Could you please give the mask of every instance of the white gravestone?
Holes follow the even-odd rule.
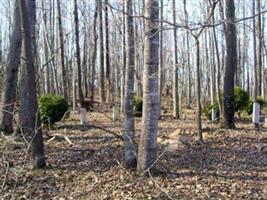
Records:
[[[265,127],[267,127],[267,116],[265,116]]]
[[[114,121],[118,120],[119,112],[117,107],[115,105],[112,110],[112,117],[113,121]]]
[[[81,111],[80,115],[81,119],[80,117],[81,123],[83,126],[88,126],[89,124],[87,116],[87,112],[85,108],[81,108],[80,113]]]
[[[260,107],[259,103],[253,103],[253,111],[252,122],[255,124],[259,124],[260,120]]]

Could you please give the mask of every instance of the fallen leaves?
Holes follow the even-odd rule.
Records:
[[[121,139],[109,133],[110,132],[119,134],[122,130],[122,124],[118,122],[113,122],[102,114],[96,113],[89,113],[90,123],[95,126],[81,129],[78,114],[73,114],[66,120],[63,128],[51,130],[47,133],[56,138],[46,137],[46,154],[48,166],[45,170],[32,170],[25,152],[20,149],[6,149],[3,142],[6,138],[0,138],[0,149],[1,157],[5,154],[5,161],[13,165],[9,171],[8,177],[3,191],[0,195],[0,199],[79,199],[264,199],[267,195],[267,156],[265,151],[266,139],[266,133],[263,129],[260,133],[254,130],[246,123],[238,122],[237,129],[232,131],[220,129],[214,124],[204,124],[205,142],[200,145],[194,142],[194,120],[188,117],[186,123],[166,117],[160,121],[158,139],[159,144],[158,155],[162,155],[156,164],[158,172],[156,176],[141,179],[137,177],[134,171],[128,171],[123,168],[123,144]],[[137,143],[140,135],[140,118],[136,118],[136,125]],[[0,181],[4,179],[5,165],[0,161]],[[167,144],[173,144],[171,151],[164,152]]]

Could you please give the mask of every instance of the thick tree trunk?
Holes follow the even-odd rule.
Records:
[[[2,107],[0,113],[0,128],[4,133],[11,134],[13,131],[13,115],[14,107],[16,99],[16,89],[17,85],[18,69],[20,64],[20,60],[22,40],[21,34],[19,9],[18,5],[18,1],[15,2],[14,16],[13,20],[14,20],[12,33],[11,38],[11,42],[7,60],[7,68],[5,72],[3,88],[1,100],[1,103]]]
[[[34,57],[32,49],[32,40],[30,31],[34,24],[30,24],[29,17],[27,9],[25,0],[16,0],[19,2],[20,14],[22,26],[23,51],[23,56],[25,60],[23,66],[21,74],[20,91],[21,104],[20,109],[20,119],[21,129],[27,138],[29,137],[31,144],[31,149],[33,153],[33,156],[36,162],[36,167],[41,168],[45,166],[44,147],[42,133],[40,125],[40,121],[38,113],[37,103],[36,88],[35,74]]]
[[[137,170],[140,176],[146,174],[147,170],[153,170],[156,158],[157,148],[158,117],[159,108],[158,89],[158,68],[159,46],[159,9],[158,0],[145,0],[145,30],[144,55],[145,63],[144,67],[143,80],[143,105],[142,124],[141,137],[139,146]]]
[[[226,23],[225,30],[226,52],[226,61],[225,65],[224,84],[223,90],[224,94],[223,101],[223,106],[222,125],[226,128],[232,129],[235,128],[234,117],[234,80],[236,71],[237,59],[237,51],[236,46],[237,44],[235,22],[234,24],[235,16],[235,5],[234,1],[230,0],[225,0],[225,9]]]
[[[61,62],[62,78],[63,94],[66,101],[68,100],[67,87],[67,75],[65,67],[65,61],[64,44],[63,29],[61,17],[61,11],[60,0],[57,0],[57,6],[58,16],[59,34],[60,41],[61,57]]]
[[[125,164],[127,168],[136,166],[136,153],[134,141],[134,112],[133,108],[134,86],[134,79],[135,59],[134,32],[133,19],[132,14],[133,16],[132,0],[128,0],[126,4],[126,14],[127,12],[126,19],[126,68],[125,91],[125,126],[124,124],[125,132],[124,138],[125,152]]]

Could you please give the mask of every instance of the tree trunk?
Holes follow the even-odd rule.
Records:
[[[17,84],[18,70],[20,63],[21,48],[22,42],[20,25],[21,25],[19,12],[18,1],[15,2],[14,11],[14,16],[13,20],[14,20],[12,33],[11,38],[11,42],[7,60],[7,68],[5,72],[3,88],[1,100],[1,104],[3,107],[1,108],[0,117],[0,128],[4,133],[11,134],[13,131],[13,115],[14,107],[16,99],[16,90]]]
[[[74,12],[75,30],[75,35],[76,51],[77,69],[78,77],[77,81],[78,85],[78,94],[80,103],[82,104],[83,100],[84,102],[84,97],[82,89],[82,85],[81,68],[81,60],[80,55],[79,38],[79,22],[78,15],[77,0],[74,0]]]
[[[109,43],[109,30],[108,13],[108,0],[105,0],[105,70],[107,71],[105,71],[107,87],[107,96],[106,101],[109,102],[110,102],[111,83],[110,76],[110,60]]]
[[[255,21],[255,17],[253,19],[253,41],[254,59],[254,79],[253,98],[253,108],[252,121],[257,129],[259,126],[259,122],[254,120],[254,119],[258,119],[258,116],[259,114],[255,108],[259,105],[257,102],[257,98],[259,94],[259,90],[258,92],[259,86],[259,67],[261,63],[261,60],[259,64],[258,62],[261,58],[261,54],[260,56],[259,54],[260,58],[258,61],[258,57],[257,53],[260,53],[257,51],[259,46],[258,43],[257,33],[258,33]],[[255,16],[255,2],[254,0],[253,3],[253,16]],[[257,26],[259,26],[258,22],[257,21]]]
[[[44,83],[44,90],[45,94],[49,94],[50,92],[50,75],[49,58],[49,52],[47,38],[48,35],[47,30],[47,11],[45,10],[45,6],[43,0],[42,3],[42,11],[44,26],[43,38],[44,42],[44,60],[46,64],[45,68]]]
[[[63,29],[61,17],[61,13],[60,0],[57,0],[58,19],[59,31],[60,44],[61,54],[61,64],[62,74],[62,78],[63,94],[66,101],[68,100],[67,87],[67,76],[65,67],[65,63],[64,58],[65,60],[64,47],[64,42]]]
[[[256,18],[256,51],[257,67],[257,72],[258,82],[257,93],[260,97],[262,94],[261,95],[262,89],[262,54],[262,41],[261,18],[261,13],[260,15],[261,9],[261,0],[257,0],[256,3],[256,7],[257,13],[259,13],[257,17]]]
[[[187,62],[187,77],[188,81],[187,92],[187,105],[188,103],[187,107],[190,108],[192,103],[191,84],[192,86],[191,79],[191,71],[190,54],[189,37],[189,31],[187,28],[186,33],[186,46],[187,56],[186,54],[187,60],[186,58]],[[184,6],[184,10],[185,20],[186,25],[188,25],[188,16],[186,0],[183,1]]]
[[[213,40],[212,39],[212,32],[208,32],[210,33],[209,45],[210,44],[210,61],[210,83],[211,81],[210,88],[211,100],[211,104],[214,105],[215,103],[216,94],[215,79],[216,68],[215,61],[215,53],[214,49],[215,49]],[[215,109],[213,106],[212,111],[212,116],[211,118],[213,122],[216,118],[217,114]]]
[[[95,73],[97,53],[97,40],[98,40],[96,27],[97,23],[98,9],[98,4],[97,0],[96,1],[96,6],[94,15],[93,28],[94,47],[93,49],[92,62],[91,79],[91,100],[94,101],[94,97],[95,81]]]
[[[100,62],[99,81],[99,90],[100,102],[102,105],[105,101],[105,92],[104,75],[104,44],[103,46],[104,41],[103,32],[103,23],[102,0],[99,0],[98,4],[99,22],[99,26],[100,44],[100,57],[99,55]]]
[[[138,163],[137,170],[140,175],[145,175],[148,170],[153,170],[156,158],[157,148],[158,117],[159,108],[158,89],[158,68],[159,46],[159,9],[158,0],[145,0],[145,30],[144,55],[144,61],[145,61],[143,77],[143,103],[142,126],[141,135],[138,154]]]
[[[178,73],[177,75],[178,63],[177,46],[177,30],[175,27],[173,30],[174,48],[173,66],[173,72],[172,76],[173,76],[172,82],[172,86],[173,102],[173,117],[175,118],[179,118],[179,102],[178,85]],[[173,24],[176,24],[176,8],[175,1],[177,0],[173,0]]]
[[[201,113],[201,96],[200,79],[200,48],[199,39],[197,36],[196,41],[196,83],[197,101],[197,107],[196,120],[198,136],[198,140],[202,142],[203,140],[202,130]]]
[[[21,102],[20,111],[20,117],[21,129],[25,135],[25,136],[30,138],[31,145],[31,149],[36,163],[36,167],[41,168],[45,166],[44,147],[42,133],[40,125],[40,121],[38,113],[36,91],[35,70],[34,61],[34,57],[32,49],[32,39],[30,30],[35,25],[30,23],[27,9],[25,0],[17,0],[19,3],[20,13],[22,28],[23,49],[23,53],[24,61],[22,70],[21,74],[20,91],[20,98]],[[33,10],[30,12],[34,12]]]
[[[219,112],[221,116],[222,113],[222,104],[220,87],[221,79],[221,65],[219,51],[217,39],[216,32],[216,28],[214,27],[212,28],[213,36],[213,42],[215,46],[216,54],[217,65],[216,74],[216,94],[218,95],[216,95],[219,108]],[[214,24],[214,15],[212,18]]]
[[[122,1],[122,7],[123,12],[122,17],[123,18],[122,23],[123,28],[122,35],[123,39],[122,40],[122,63],[121,80],[121,109],[121,113],[124,113],[125,109],[125,86],[124,88],[125,81],[125,77],[126,59],[126,40],[125,19],[126,17],[124,13],[125,11],[125,3],[126,2]]]
[[[163,63],[163,29],[162,31],[163,27],[163,11],[164,9],[163,4],[163,0],[161,0],[160,17],[160,45],[159,62],[159,87],[158,85],[159,89],[159,119],[161,116],[161,97],[163,85],[163,74],[164,70]]]
[[[230,0],[225,0],[225,11],[226,21],[225,30],[226,52],[224,81],[224,85],[223,89],[224,93],[223,100],[223,106],[222,125],[226,128],[231,129],[235,128],[234,117],[234,112],[235,108],[234,103],[234,80],[236,71],[237,59],[237,51],[236,46],[237,44],[235,22],[234,24],[235,16],[235,5],[234,1]]]
[[[134,141],[134,112],[133,107],[134,85],[134,76],[135,62],[134,33],[133,19],[132,14],[133,16],[132,0],[128,0],[126,4],[126,14],[127,12],[126,19],[126,63],[125,96],[125,126],[124,124],[125,130],[124,140],[125,150],[125,164],[127,168],[134,167],[136,166],[136,153]]]

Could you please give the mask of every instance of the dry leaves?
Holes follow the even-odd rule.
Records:
[[[165,152],[157,163],[158,174],[142,179],[136,176],[134,171],[126,171],[123,167],[123,145],[122,140],[111,133],[121,134],[123,124],[119,122],[113,122],[103,114],[95,113],[89,113],[89,122],[94,125],[85,129],[78,125],[79,121],[77,114],[73,114],[61,129],[48,131],[49,137],[45,135],[46,145],[46,154],[48,166],[46,170],[32,170],[29,161],[30,157],[21,149],[15,149],[5,148],[4,138],[0,136],[0,150],[2,159],[0,163],[0,187],[6,171],[6,163],[10,163],[9,171],[0,199],[135,199],[264,199],[267,195],[267,155],[265,149],[267,135],[265,131],[257,132],[246,122],[237,122],[237,130],[231,131],[219,129],[216,124],[204,124],[205,143],[200,145],[193,142],[194,134],[194,116],[188,117],[186,122],[172,119],[166,115],[159,123],[159,155],[163,152],[168,141],[175,143],[170,151]],[[136,122],[137,143],[140,133],[140,117]]]

